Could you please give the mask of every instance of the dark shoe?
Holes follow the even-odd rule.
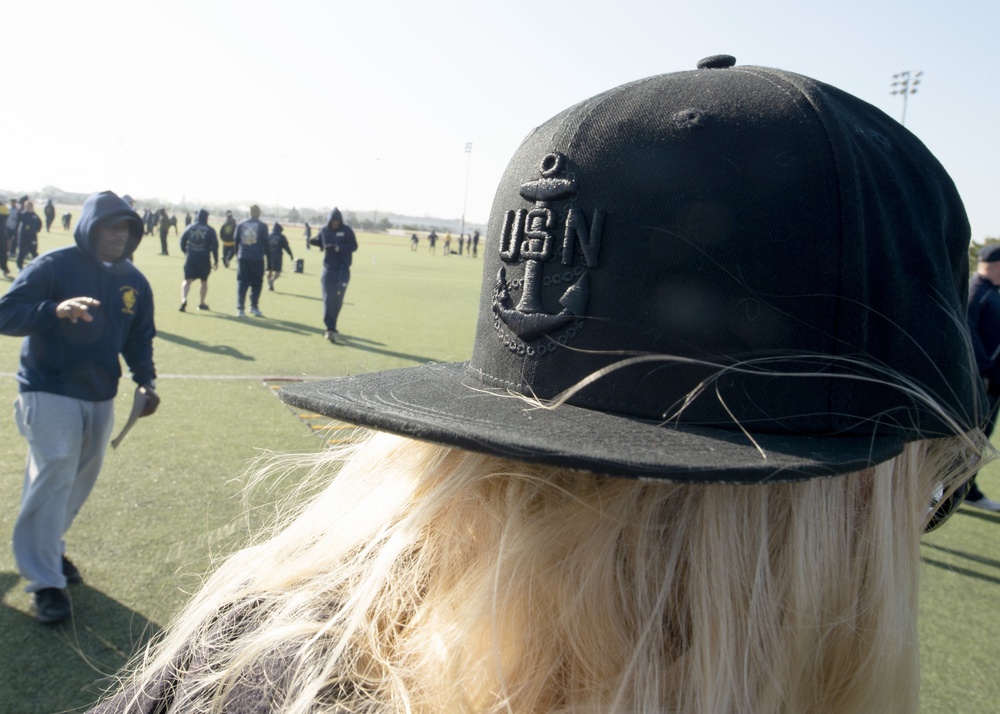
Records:
[[[208,305],[204,303],[200,303],[198,307],[199,310],[207,311],[210,309]]]
[[[996,513],[1000,511],[1000,503],[993,500],[980,493],[978,498],[970,498],[966,496],[964,503],[969,506]]]
[[[57,623],[68,619],[72,613],[72,607],[65,590],[57,588],[42,588],[34,593],[35,614],[36,620],[42,623]]]
[[[186,310],[186,301],[184,301],[180,304],[179,311],[181,312],[185,312]]]
[[[78,584],[84,582],[79,570],[72,561],[69,560],[66,556],[62,556],[62,572],[69,584]]]

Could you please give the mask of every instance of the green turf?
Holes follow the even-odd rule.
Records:
[[[208,299],[212,312],[198,313],[196,284],[186,313],[178,313],[182,260],[172,233],[169,257],[159,257],[158,237],[146,237],[135,258],[155,289],[159,336],[155,345],[162,405],[157,415],[139,423],[119,450],[109,452],[98,486],[68,536],[70,554],[81,567],[87,583],[70,589],[77,615],[70,626],[48,627],[34,623],[7,544],[0,549],[0,713],[47,713],[85,709],[98,695],[103,678],[115,671],[151,632],[165,623],[198,585],[210,561],[240,542],[258,513],[245,518],[249,506],[265,509],[274,493],[263,492],[245,502],[241,474],[260,450],[309,451],[322,448],[322,439],[274,396],[266,377],[331,376],[469,357],[480,286],[480,261],[458,256],[427,255],[425,240],[417,253],[410,252],[407,238],[361,234],[340,326],[347,344],[337,347],[324,341],[319,286],[320,253],[305,250],[298,226],[286,230],[296,256],[305,259],[305,274],[293,274],[290,261],[274,292],[265,291],[260,304],[266,318],[235,319],[235,270],[221,268],[211,276]],[[922,711],[926,714],[994,712],[1000,643],[994,623],[1000,582],[1000,516],[963,509],[939,532],[925,539],[920,629],[923,662]],[[0,465],[0,534],[8,542],[19,499],[25,446],[9,416],[0,420],[0,448],[7,456]],[[0,337],[0,372],[15,372],[20,340]],[[1000,464],[988,468],[979,478],[986,493],[1000,499]],[[68,234],[58,231],[40,236],[42,250],[70,242]],[[10,404],[17,392],[13,378],[0,378],[0,403]],[[126,380],[118,400],[118,425],[125,419],[132,387]]]
[[[924,537],[922,548],[923,564],[920,612],[922,671],[922,712],[938,714],[990,713],[1000,711],[997,695],[999,685],[1000,639],[996,623],[1000,608],[1000,515],[963,507],[941,530]],[[1000,460],[987,467],[978,477],[978,484],[988,496],[1000,501]]]

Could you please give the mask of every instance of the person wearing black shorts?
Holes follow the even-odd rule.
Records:
[[[269,290],[273,291],[275,282],[281,275],[283,263],[283,252],[287,252],[291,260],[295,260],[287,239],[283,232],[283,227],[276,222],[267,240],[266,265],[266,276]]]
[[[187,227],[181,237],[180,244],[181,251],[185,254],[184,277],[182,284],[182,299],[179,310],[183,312],[186,308],[188,293],[193,280],[201,280],[199,310],[208,310],[209,306],[205,303],[208,286],[208,280],[211,270],[218,268],[218,239],[215,229],[208,225],[209,212],[201,208],[196,222]]]

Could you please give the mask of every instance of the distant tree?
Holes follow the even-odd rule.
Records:
[[[329,216],[329,209],[303,209],[300,213],[303,220],[312,224],[321,226],[325,225]]]
[[[297,223],[301,222],[301,217],[299,212],[294,206],[287,214],[286,220],[291,223]]]
[[[389,230],[392,226],[388,218],[384,216],[379,222],[377,226],[377,230],[384,232]]]
[[[376,224],[373,218],[369,216],[360,216],[354,212],[344,212],[344,222],[353,227],[365,231],[374,231],[385,230],[381,227],[384,222],[387,226],[391,226],[386,218]]]

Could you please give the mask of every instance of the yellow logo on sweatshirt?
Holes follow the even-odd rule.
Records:
[[[137,301],[138,293],[136,289],[130,286],[123,286],[120,289],[124,306],[122,312],[130,315],[134,314],[134,307]]]

